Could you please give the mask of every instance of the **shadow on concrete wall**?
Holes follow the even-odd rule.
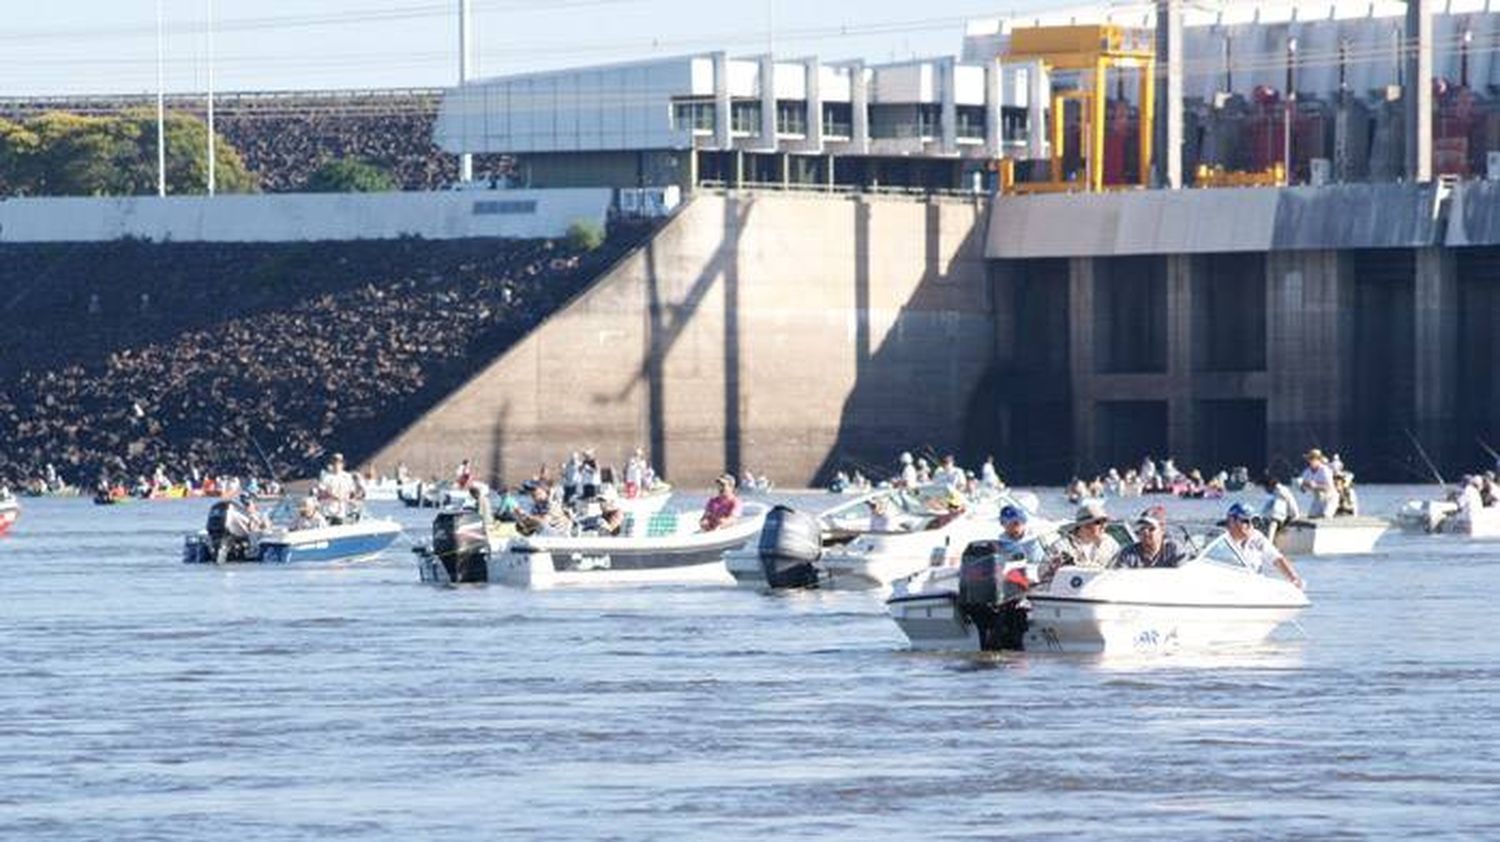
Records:
[[[724,280],[724,468],[738,475],[742,461],[741,396],[741,352],[739,306],[740,279],[739,248],[753,205],[731,195],[724,202],[723,235],[711,259],[689,285],[679,301],[673,303],[674,291],[664,286],[657,249],[659,238],[652,238],[643,245],[647,323],[647,352],[641,368],[617,393],[595,397],[596,404],[624,402],[638,385],[646,386],[646,425],[652,463],[659,475],[670,478],[671,456],[668,444],[666,410],[666,362],[672,350],[698,312],[717,281]]]
[[[995,378],[992,334],[984,343],[964,340],[964,319],[978,317],[992,333],[994,319],[982,254],[985,224],[971,225],[957,249],[948,274],[943,273],[941,204],[926,204],[922,276],[881,345],[874,349],[871,322],[871,208],[861,201],[856,209],[853,235],[856,317],[855,342],[855,383],[841,413],[838,437],[811,481],[823,484],[838,470],[859,470],[875,479],[886,478],[896,470],[896,458],[902,450],[933,459],[951,451],[963,464],[974,465],[995,449]],[[955,303],[964,298],[963,286],[976,286],[984,291],[985,313],[966,313]],[[983,360],[966,357],[972,353],[983,354]]]

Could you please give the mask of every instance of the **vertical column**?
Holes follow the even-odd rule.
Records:
[[[761,57],[760,63],[761,109],[761,133],[759,148],[773,152],[778,148],[777,128],[778,130],[776,84],[775,76],[776,68],[774,57],[770,53]]]
[[[1433,459],[1441,465],[1449,462],[1454,452],[1453,432],[1457,413],[1458,334],[1459,330],[1457,261],[1452,250],[1438,247],[1416,249],[1415,257],[1415,400],[1414,413],[1421,442]]]
[[[1271,252],[1267,258],[1267,281],[1268,457],[1293,460],[1310,446],[1338,447],[1346,419],[1350,379],[1347,375],[1351,360],[1352,261],[1346,254],[1335,251],[1282,252]]]
[[[1405,172],[1408,181],[1424,183],[1432,181],[1432,136],[1433,29],[1432,0],[1407,0],[1404,53],[1406,70],[1402,93],[1405,112],[1404,122],[1406,163]]]
[[[1094,392],[1095,352],[1094,347],[1095,298],[1097,259],[1086,257],[1069,258],[1069,330],[1074,452],[1074,473],[1081,475],[1097,466],[1096,417],[1097,404]]]
[[[870,146],[869,115],[869,94],[864,62],[854,62],[850,67],[851,109],[851,137],[850,150],[852,154],[860,155],[868,154]]]
[[[941,154],[950,155],[957,153],[956,61],[952,57],[945,57],[940,61],[941,87]]]
[[[986,95],[985,111],[986,149],[987,156],[991,159],[998,159],[1004,156],[1003,115],[1004,100],[1003,79],[1003,65],[996,59],[988,63],[985,69]]]
[[[715,118],[715,146],[723,152],[732,149],[732,103],[729,86],[729,76],[727,55],[723,52],[716,52],[712,54],[714,73]]]
[[[1182,185],[1183,103],[1182,25],[1180,0],[1156,0],[1156,74],[1162,83],[1157,89],[1155,110],[1156,184],[1169,189],[1179,189]]]
[[[1050,106],[1050,84],[1041,61],[1033,61],[1028,64],[1027,74],[1028,82],[1028,160],[1039,160],[1047,158],[1048,124],[1046,117],[1047,110]]]
[[[1192,386],[1194,368],[1194,283],[1202,259],[1193,255],[1170,255],[1165,258],[1166,275],[1168,406],[1168,450],[1182,464],[1198,464],[1200,460],[1196,448],[1195,402]]]
[[[824,138],[823,108],[821,93],[821,65],[817,57],[805,59],[804,66],[805,82],[806,132],[805,148],[808,152],[819,154],[823,152]]]

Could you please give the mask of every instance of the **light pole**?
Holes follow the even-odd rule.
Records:
[[[207,42],[206,46],[207,58],[207,192],[211,197],[216,191],[216,176],[214,82],[214,0],[206,0],[207,8]]]
[[[156,0],[157,70],[157,142],[158,172],[157,191],[159,196],[166,196],[165,149],[164,127],[165,123],[164,96],[164,44],[163,21],[163,0]]]
[[[470,0],[459,0],[459,81],[460,89],[459,102],[463,103],[461,116],[464,123],[464,144],[468,147],[468,131],[470,104],[469,92],[463,89],[468,81],[471,70],[471,60],[470,37],[472,8]],[[472,154],[466,151],[460,154],[459,165],[459,178],[461,182],[470,182],[473,178],[473,169]]]

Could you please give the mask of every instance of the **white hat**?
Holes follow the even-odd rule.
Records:
[[[913,459],[912,455],[908,452],[903,452],[900,456],[900,461],[904,464],[908,464],[908,465],[913,463]]]

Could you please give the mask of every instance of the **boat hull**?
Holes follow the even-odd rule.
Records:
[[[1332,556],[1368,554],[1374,552],[1375,545],[1390,528],[1390,523],[1381,519],[1361,517],[1339,517],[1311,520],[1296,520],[1285,525],[1276,533],[1275,546],[1288,556]]]
[[[4,504],[0,506],[0,535],[6,534],[18,519],[20,511],[19,506],[12,504]]]
[[[400,526],[392,521],[364,521],[349,526],[292,532],[281,536],[263,539],[260,543],[260,562],[270,564],[320,562],[360,561],[375,557],[392,545],[402,532]]]
[[[724,566],[721,549],[707,549],[670,553],[648,553],[592,549],[558,550],[517,550],[513,549],[489,556],[487,576],[490,582],[531,589],[578,586],[637,585],[731,585],[735,582]]]

